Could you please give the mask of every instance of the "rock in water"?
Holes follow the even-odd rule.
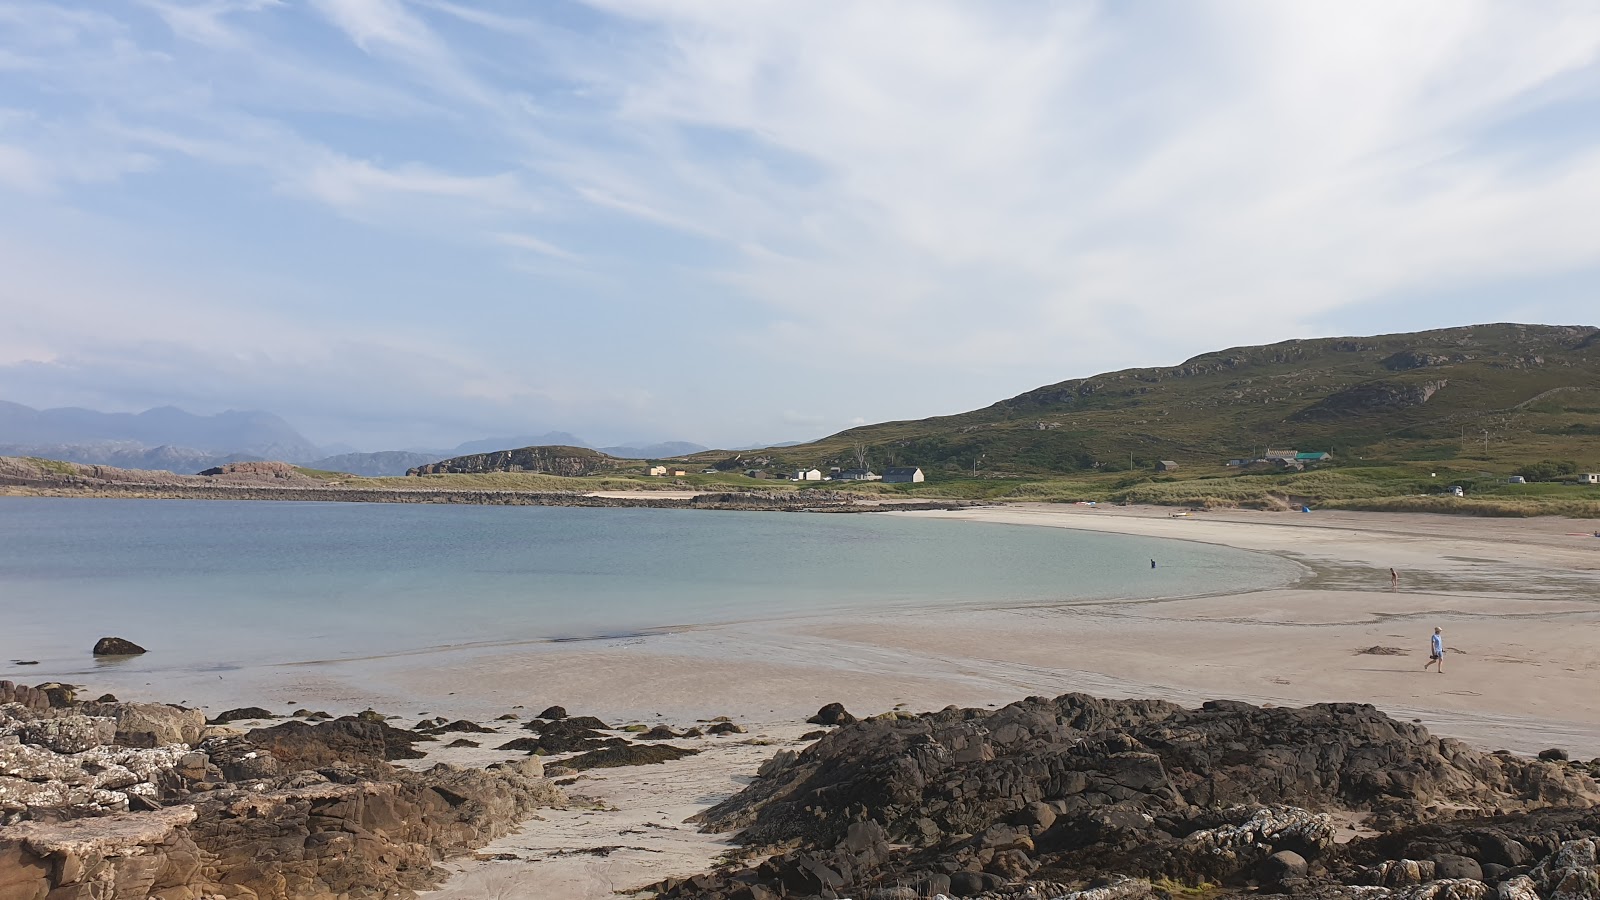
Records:
[[[137,655],[147,653],[146,649],[126,639],[118,637],[103,637],[97,641],[92,652],[94,656],[114,656]]]

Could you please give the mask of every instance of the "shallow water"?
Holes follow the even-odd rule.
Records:
[[[400,504],[0,498],[0,677],[33,681],[94,671],[89,649],[101,635],[127,636],[152,652],[120,664],[122,673],[226,670],[303,661],[363,657],[475,642],[585,639],[681,626],[821,615],[843,611],[1038,604],[1235,591],[1279,585],[1299,577],[1298,566],[1271,556],[1188,542],[900,516]]]

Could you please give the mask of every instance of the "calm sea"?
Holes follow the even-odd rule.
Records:
[[[1272,557],[1194,543],[901,516],[435,505],[0,498],[0,677],[28,680],[84,672],[97,637],[123,635],[152,651],[132,665],[151,671],[230,669],[256,665],[368,656],[474,642],[603,637],[684,625],[959,605],[1016,605],[1192,594],[1273,586],[1297,577],[1295,565]],[[39,660],[40,666],[16,667],[17,659]]]

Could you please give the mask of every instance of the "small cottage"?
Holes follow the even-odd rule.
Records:
[[[883,476],[883,482],[888,483],[920,483],[925,481],[925,475],[919,467],[888,467]]]
[[[839,472],[835,477],[836,480],[851,481],[877,481],[882,480],[882,476],[875,474],[869,469],[846,469]]]
[[[1589,484],[1600,484],[1600,473],[1586,473],[1579,476],[1580,483]]]
[[[794,473],[791,480],[795,481],[804,482],[823,481],[823,473],[818,469],[814,468],[798,470]]]
[[[1173,472],[1178,470],[1179,466],[1175,461],[1167,460],[1160,460],[1156,466],[1156,471],[1163,472]]]
[[[1323,462],[1331,460],[1331,453],[1323,451],[1302,451],[1295,454],[1295,460],[1304,463],[1310,463]]]
[[[668,473],[666,467],[658,465],[653,465],[648,467],[647,471],[647,475],[653,477],[659,477],[664,476]]]

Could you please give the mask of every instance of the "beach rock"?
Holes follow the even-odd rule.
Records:
[[[715,735],[742,734],[747,732],[744,727],[732,722],[720,722],[710,726],[706,730],[706,734]]]
[[[114,719],[80,714],[72,714],[21,720],[3,730],[16,734],[22,744],[38,746],[60,754],[74,754],[113,743],[116,738],[116,724]]]
[[[147,653],[146,649],[126,639],[118,637],[101,637],[94,646],[92,652],[93,656],[114,656],[137,655]]]
[[[1309,900],[1482,900],[1484,862],[1515,859],[1521,843],[1600,830],[1600,785],[1573,766],[1481,752],[1358,704],[1320,704],[1293,710],[1214,700],[1196,709],[1150,700],[1106,700],[1073,694],[1052,699],[1032,698],[995,710],[952,708],[924,715],[885,717],[838,727],[783,765],[767,767],[741,792],[695,819],[712,833],[735,832],[753,854],[775,848],[804,854],[842,876],[841,897],[889,885],[913,884],[930,872],[947,874],[954,894],[1006,889],[993,897],[1098,897],[1100,892],[1152,898],[1151,880],[1243,886],[1255,880]],[[745,883],[787,891],[779,871],[760,865],[711,876],[709,888],[678,887],[672,898],[734,897]],[[1358,813],[1382,836],[1335,845],[1334,813]],[[862,858],[849,844],[850,828],[868,819],[884,830],[886,850]],[[1466,821],[1473,809],[1499,819]],[[1059,886],[1033,880],[1046,872]]]
[[[279,717],[270,711],[260,707],[245,707],[227,710],[209,720],[209,724],[218,725],[224,725],[235,721],[250,720],[275,719]]]
[[[551,720],[559,720],[567,718],[568,714],[565,708],[560,706],[550,706],[540,713],[536,718]]]
[[[1567,751],[1559,748],[1551,748],[1540,751],[1537,755],[1537,759],[1548,761],[1569,761],[1569,756]]]
[[[604,721],[592,716],[569,716],[557,722],[547,723],[540,727],[541,731],[557,728],[601,730],[611,730],[611,726],[607,725]],[[533,727],[532,723],[527,727]]]
[[[658,725],[637,735],[637,740],[648,740],[652,741],[678,739],[684,736],[665,725]]]
[[[1600,900],[1600,840],[1593,836],[1576,840],[1563,841],[1551,855],[1539,863],[1529,874],[1544,900]]]
[[[1443,853],[1429,857],[1434,865],[1436,879],[1460,880],[1467,879],[1480,881],[1484,879],[1483,869],[1478,861],[1470,857],[1458,854]]]
[[[7,680],[0,680],[0,705],[17,704],[29,709],[38,710],[48,709],[50,705],[49,697],[42,691],[30,686],[16,684]]]
[[[1501,882],[1497,888],[1496,895],[1499,900],[1540,900],[1535,884],[1527,875],[1518,875]]]
[[[85,715],[108,717],[115,721],[116,732],[115,743],[124,746],[150,748],[173,744],[198,744],[207,724],[202,711],[167,704],[122,702],[114,703],[91,702],[80,704],[76,709]]]
[[[49,682],[35,686],[36,690],[42,693],[48,701],[48,707],[56,709],[64,709],[69,708],[76,704],[76,690],[74,686],[57,682]]]
[[[1292,879],[1304,878],[1308,871],[1308,863],[1304,857],[1294,851],[1284,850],[1273,853],[1265,859],[1259,868],[1259,877],[1263,885],[1280,887]]]
[[[478,742],[463,738],[459,738],[446,745],[447,748],[477,748],[481,746]]]
[[[663,763],[697,754],[701,751],[660,744],[646,746],[630,745],[603,748],[590,751],[564,761],[565,766],[580,771],[595,768],[606,768]]]
[[[452,722],[442,723],[426,729],[427,733],[439,734],[448,733],[495,733],[495,729],[482,726],[466,720],[457,720]],[[421,731],[425,729],[417,729]]]
[[[198,795],[192,803],[138,814],[114,814],[90,820],[20,823],[0,832],[0,898],[158,898],[162,900],[198,900],[202,898],[398,898],[438,886],[443,873],[433,863],[440,856],[462,852],[504,835],[538,808],[565,803],[565,797],[546,780],[515,766],[494,766],[482,771],[437,765],[423,773],[391,772],[380,780],[337,783],[305,771],[259,790],[222,789]]]
[[[380,723],[349,717],[316,724],[294,721],[249,731],[243,740],[264,751],[282,764],[284,771],[314,769],[339,761],[361,764],[392,760],[421,758],[425,755],[411,746],[424,738],[420,735]]]
[[[832,702],[824,706],[814,715],[806,720],[809,724],[816,724],[830,727],[851,724],[858,720],[846,710],[843,705],[837,702]]]

